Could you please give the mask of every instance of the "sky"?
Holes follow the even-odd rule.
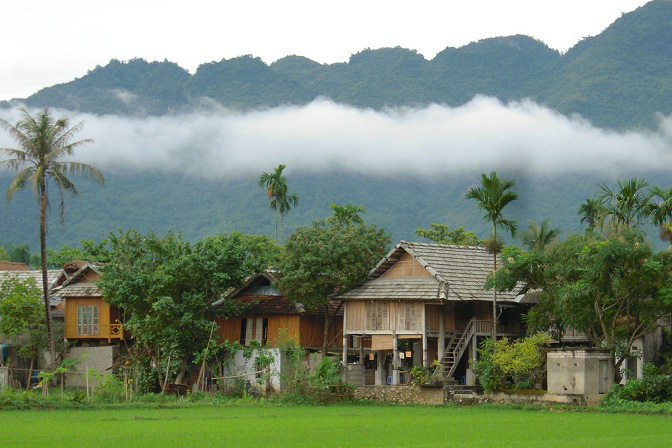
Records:
[[[301,55],[322,63],[343,62],[362,49],[400,46],[416,50],[429,59],[448,46],[458,47],[484,38],[520,34],[532,36],[563,53],[584,37],[599,34],[623,13],[633,11],[647,0],[568,0],[551,2],[535,0],[417,0],[413,2],[392,0],[341,0],[337,2],[321,2],[313,0],[182,1],[170,0],[118,0],[111,2],[84,0],[4,0],[0,22],[0,41],[4,43],[0,58],[0,100],[26,97],[42,88],[81,77],[98,65],[104,65],[111,59],[128,60],[135,57],[176,62],[193,73],[199,64],[249,54],[262,58],[268,64],[286,55]]]

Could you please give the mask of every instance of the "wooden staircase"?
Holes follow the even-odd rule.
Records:
[[[471,319],[464,331],[461,335],[452,337],[449,341],[443,354],[443,375],[444,381],[450,381],[460,360],[467,348],[469,343],[473,338],[477,331],[481,329],[483,321],[478,321],[475,319]]]

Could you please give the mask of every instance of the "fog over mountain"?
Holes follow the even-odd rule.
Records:
[[[368,175],[395,175],[401,173],[427,175],[488,171],[495,168],[510,171],[526,171],[530,174],[597,173],[604,175],[625,175],[659,169],[672,161],[672,118],[661,116],[657,131],[617,131],[600,129],[578,116],[567,117],[530,101],[503,103],[496,99],[480,96],[464,105],[454,108],[436,105],[420,108],[389,108],[379,111],[340,105],[326,99],[318,99],[305,106],[280,107],[244,112],[215,108],[176,115],[138,118],[109,115],[99,116],[55,109],[53,114],[68,116],[72,123],[85,121],[82,136],[94,138],[95,143],[80,150],[78,159],[96,165],[104,171],[143,170],[158,170],[212,179],[223,179],[245,175],[253,176],[280,163],[288,164],[295,172],[316,173],[340,170]],[[0,146],[13,146],[9,136],[3,133],[0,137]],[[4,117],[14,123],[19,117],[16,109]]]

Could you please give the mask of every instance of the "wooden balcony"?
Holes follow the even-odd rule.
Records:
[[[115,324],[111,324],[109,325],[109,329],[108,344],[113,339],[123,339],[124,337],[124,333],[123,324],[117,323]]]

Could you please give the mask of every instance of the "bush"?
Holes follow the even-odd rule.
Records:
[[[672,401],[672,374],[667,373],[665,369],[658,368],[652,364],[645,364],[643,370],[643,375],[641,379],[636,379],[628,380],[624,386],[618,385],[614,385],[610,391],[605,396],[602,402],[606,405],[615,404],[622,400],[629,401],[660,403]]]
[[[473,369],[485,391],[493,391],[511,388],[522,389],[530,389],[537,383],[542,382],[545,375],[545,357],[541,348],[550,344],[550,335],[543,333],[539,333],[520,340],[512,341],[507,338],[500,339],[494,344],[489,338],[484,341],[479,349],[480,359],[474,363]]]

